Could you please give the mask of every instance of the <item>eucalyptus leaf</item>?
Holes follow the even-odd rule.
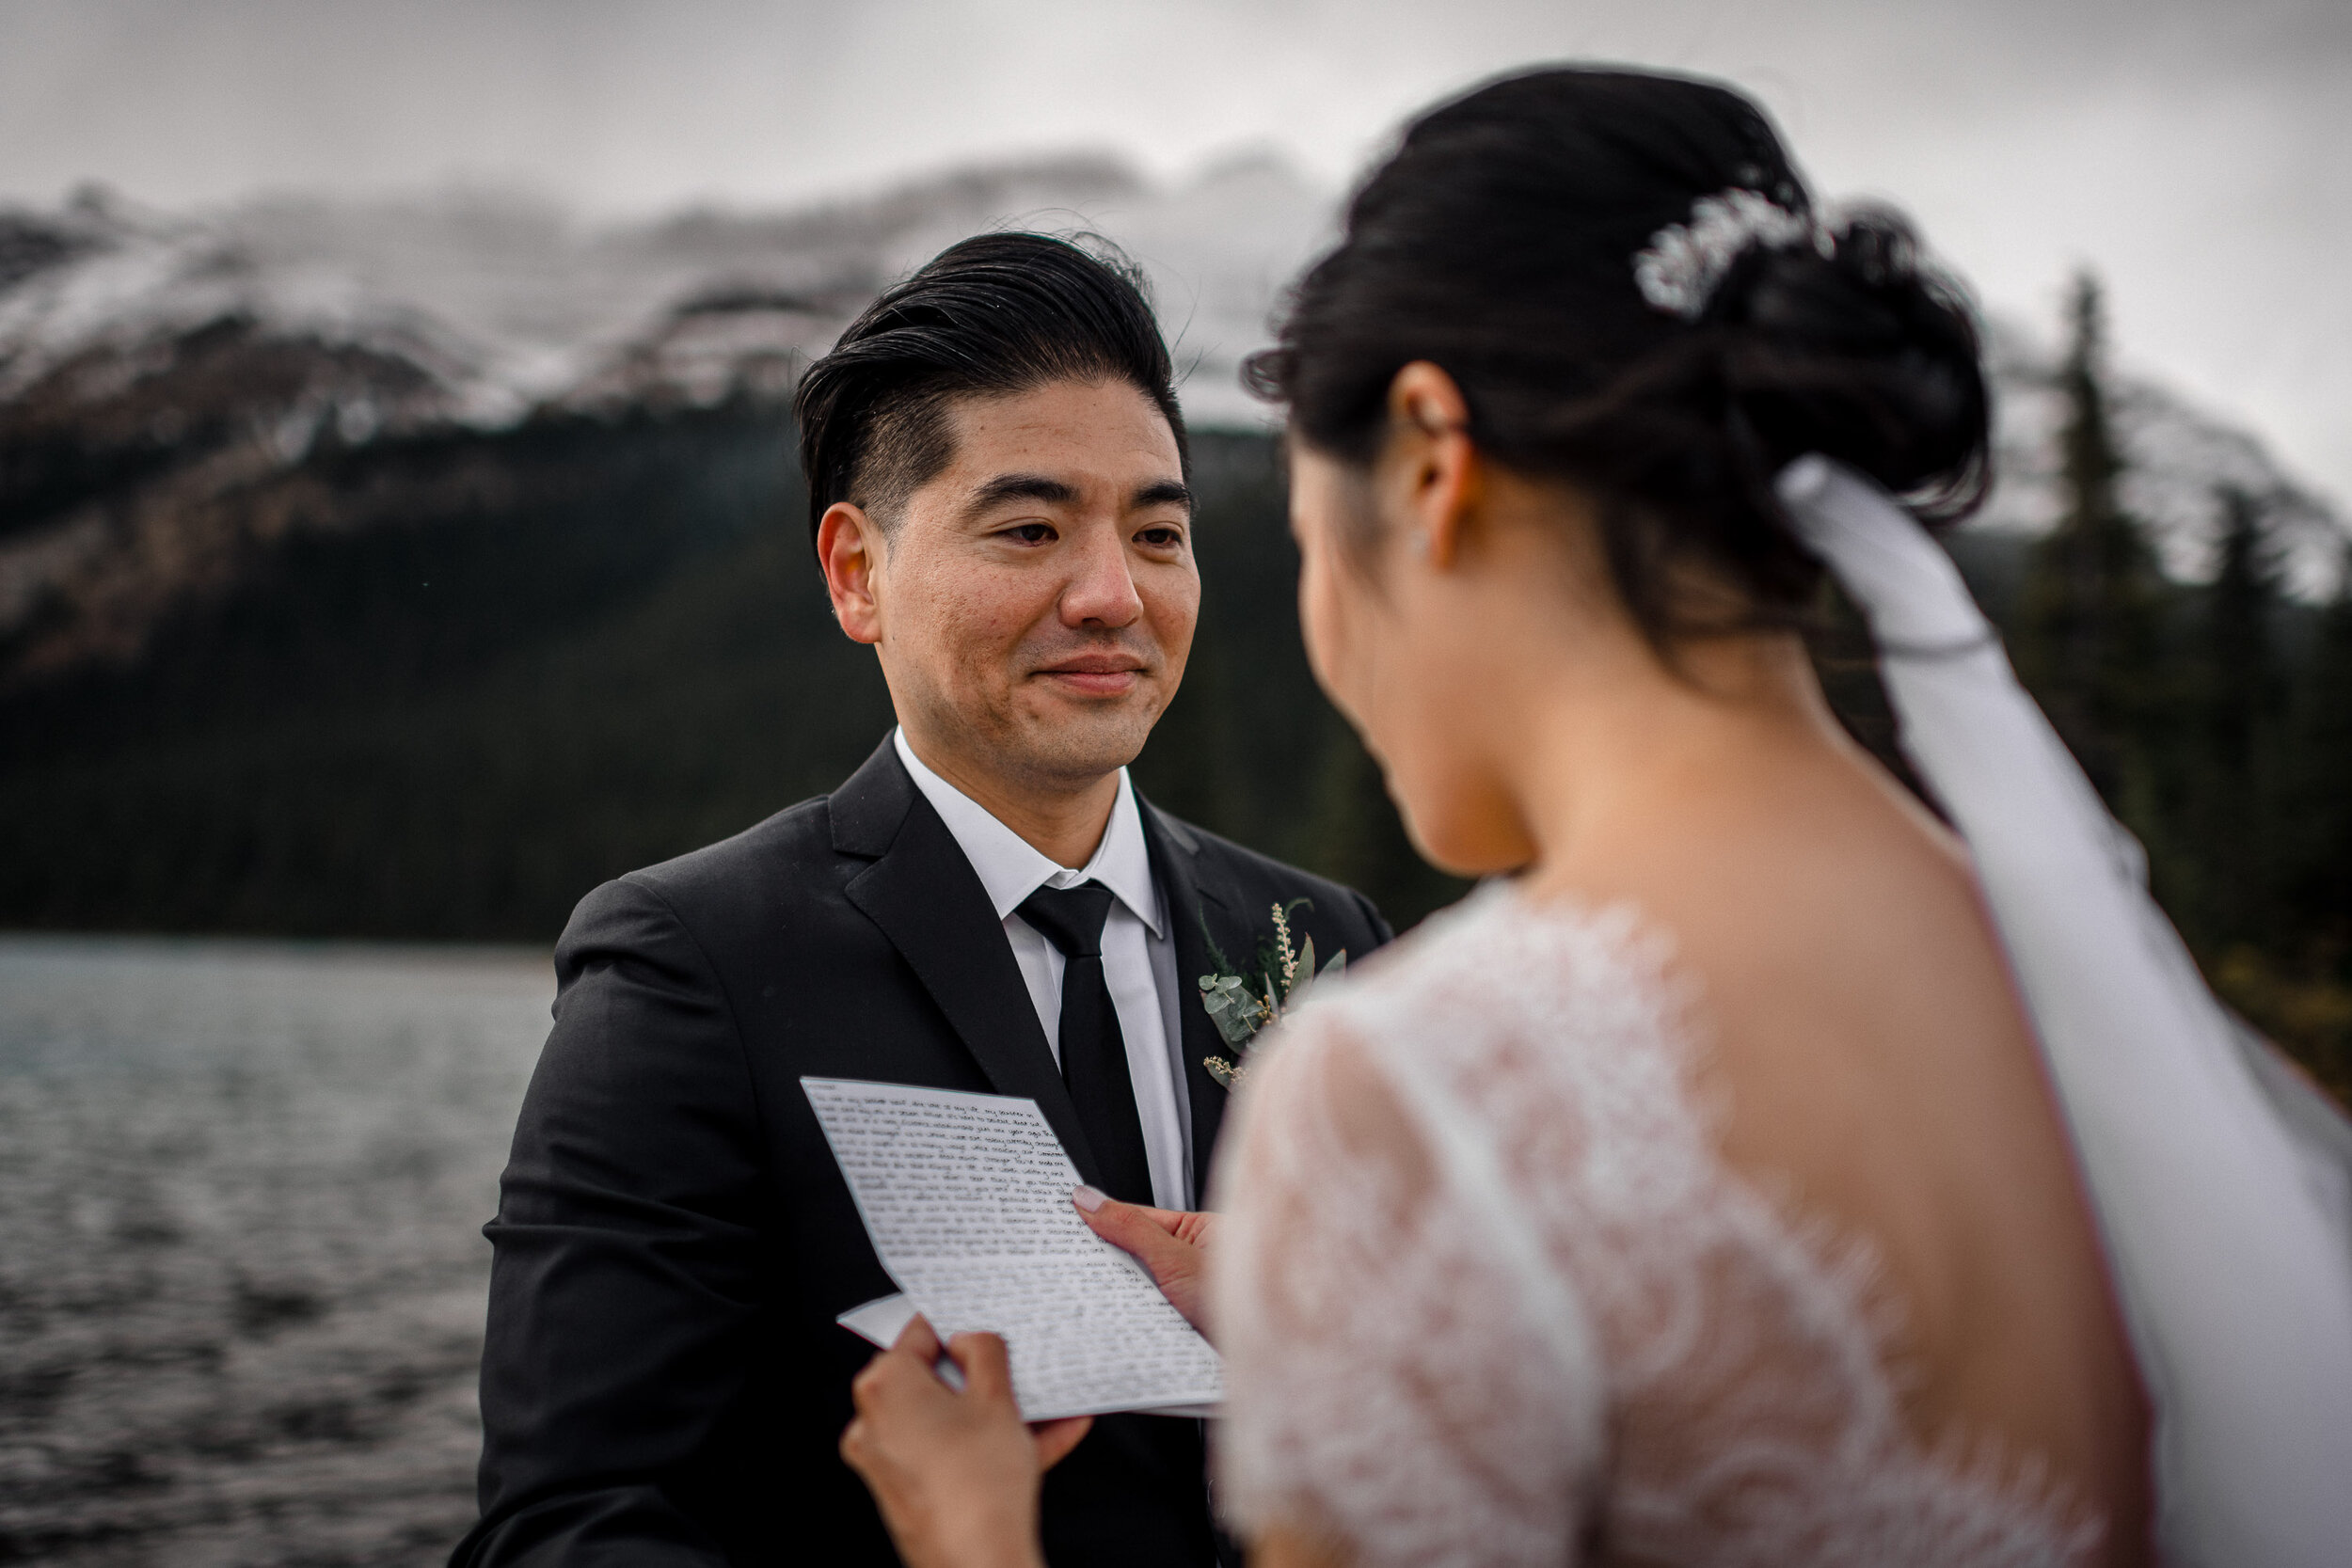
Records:
[[[1218,991],[1203,996],[1203,1009],[1230,1039],[1233,1027],[1246,1025],[1247,1011],[1239,999],[1226,992]]]

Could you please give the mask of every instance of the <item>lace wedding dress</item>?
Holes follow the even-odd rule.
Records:
[[[1903,1426],[1893,1379],[1893,1314],[1874,1291],[1869,1255],[1775,1201],[1718,1157],[1708,1106],[1692,1092],[1692,1025],[1663,945],[1626,912],[1536,907],[1499,886],[1432,921],[1376,967],[1305,1009],[1255,1061],[1217,1176],[1223,1222],[1214,1306],[1230,1392],[1218,1463],[1218,1506],[1250,1530],[1282,1520],[1343,1541],[1364,1566],[1608,1563],[1881,1565],[2066,1564],[2091,1557],[2101,1526],[1997,1454],[1926,1450]]]

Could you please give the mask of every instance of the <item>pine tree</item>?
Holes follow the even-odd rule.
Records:
[[[2205,594],[2193,645],[2197,721],[2191,734],[2192,842],[2181,847],[2195,868],[2185,923],[2210,946],[2245,942],[2270,945],[2280,935],[2278,917],[2280,743],[2287,693],[2276,638],[2281,597],[2280,564],[2262,499],[2229,486],[2217,495],[2222,515],[2215,579]]]
[[[2102,295],[2095,277],[2079,276],[2070,307],[2072,342],[2058,379],[2068,413],[2060,436],[2063,512],[2056,529],[2036,546],[2022,590],[2016,651],[2021,673],[2103,796],[2134,829],[2148,837],[2153,790],[2142,735],[2156,706],[2156,613],[2160,581],[2153,557],[2137,525],[2122,509],[2118,488],[2125,464],[2112,428],[2105,382]]]
[[[2345,547],[2332,601],[2322,608],[2296,676],[2289,742],[2285,749],[2287,789],[2281,816],[2286,837],[2284,902],[2297,957],[2311,969],[2352,987],[2352,546]]]

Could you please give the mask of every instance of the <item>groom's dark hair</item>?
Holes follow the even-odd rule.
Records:
[[[813,543],[825,510],[839,500],[859,505],[889,531],[907,497],[944,469],[954,456],[947,407],[958,397],[1012,395],[1054,380],[1125,381],[1150,398],[1167,420],[1188,470],[1187,436],[1173,388],[1172,361],[1153,317],[1141,271],[1111,244],[1090,235],[1074,242],[1032,232],[993,232],[961,241],[883,293],[803,374],[794,401]]]

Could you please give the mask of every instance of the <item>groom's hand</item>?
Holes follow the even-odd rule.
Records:
[[[1214,1215],[1204,1212],[1175,1212],[1124,1203],[1111,1198],[1091,1186],[1081,1186],[1073,1193],[1073,1202],[1088,1225],[1099,1235],[1131,1254],[1145,1265],[1168,1301],[1194,1328],[1207,1336],[1203,1311],[1203,1274]]]
[[[1039,1490],[1042,1474],[1069,1452],[1091,1427],[1090,1416],[1024,1426],[1012,1390],[1006,1343],[994,1334],[959,1334],[944,1349],[965,1378],[961,1392],[950,1388],[934,1370],[944,1350],[930,1324],[919,1315],[911,1320],[892,1348],[873,1358],[851,1384],[856,1415],[841,1436],[841,1456],[867,1484],[907,1568],[1040,1568]]]

